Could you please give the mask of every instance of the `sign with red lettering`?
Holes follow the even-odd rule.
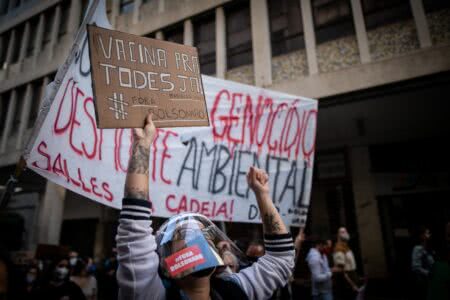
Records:
[[[272,200],[287,224],[294,225],[304,225],[309,205],[314,158],[317,114],[317,101],[310,99],[202,75],[211,127],[158,128],[151,151],[149,171],[150,198],[155,216],[166,217],[188,211],[200,213],[214,220],[261,223],[256,199],[246,183],[246,173],[252,164],[266,170],[270,177],[269,181]],[[73,58],[66,66],[67,71],[57,75],[55,80],[47,89],[42,110],[30,141],[24,155],[30,168],[44,177],[97,202],[120,209],[123,195],[123,189],[132,142],[131,129],[99,129],[96,122],[88,51],[86,30],[82,29]],[[96,11],[93,21],[105,28],[106,17]]]
[[[198,246],[194,245],[195,246],[188,247],[173,254],[165,259],[165,262],[170,275],[175,276],[180,273],[190,268],[203,264],[206,261]]]
[[[201,77],[197,49],[189,46],[148,38],[88,25],[88,32],[93,86],[98,128],[124,128],[143,127],[147,114],[153,112],[155,127],[179,127],[208,126],[209,123]]]

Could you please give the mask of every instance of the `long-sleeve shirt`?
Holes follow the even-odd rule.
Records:
[[[322,255],[316,248],[311,248],[307,256],[306,260],[310,269],[311,273],[312,291],[312,295],[315,296],[320,294],[327,293],[332,291],[332,280],[331,282],[332,273],[331,273],[326,255]]]
[[[151,225],[151,205],[149,201],[138,199],[124,199],[116,239],[117,245],[119,266],[117,276],[119,287],[119,298],[137,300],[145,299],[166,300],[166,290],[158,273],[159,259],[156,250],[157,246]],[[276,289],[285,285],[292,273],[294,265],[294,249],[291,234],[281,234],[279,235],[264,235],[266,254],[250,267],[243,270],[238,273],[231,274],[229,279],[237,283],[249,299],[268,299]]]

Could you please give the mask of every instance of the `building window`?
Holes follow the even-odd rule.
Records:
[[[0,69],[2,68],[6,58],[6,54],[8,46],[8,33],[2,33],[4,34],[0,35]]]
[[[205,16],[198,19],[194,20],[193,24],[194,26],[194,44],[198,49],[200,65],[201,65],[201,72],[208,75],[215,74],[216,70],[216,54],[215,21],[215,14],[209,14]]]
[[[70,11],[70,2],[66,1],[65,0],[62,4],[61,11],[61,19],[58,33],[58,37],[60,37],[66,34],[68,29],[68,23]]]
[[[12,92],[8,91],[1,94],[0,99],[1,100],[0,107],[1,111],[0,112],[0,137],[3,133],[3,130],[5,126],[8,110],[10,99],[11,93]]]
[[[250,64],[253,62],[252,45],[251,24],[249,3],[246,1],[240,1],[239,5],[227,7],[225,11],[226,17],[227,47],[227,62],[228,70],[242,65]]]
[[[120,14],[126,14],[132,12],[134,7],[134,0],[121,0],[120,3]]]
[[[18,130],[19,127],[21,122],[21,117],[26,91],[26,85],[22,85],[15,90],[17,91],[16,106],[15,113],[12,126],[13,130]]]
[[[450,1],[448,0],[423,0],[423,4],[425,12],[427,13],[436,11],[448,8],[450,8]]]
[[[50,11],[45,12],[44,23],[43,42],[43,49],[49,42],[50,44],[52,32],[55,15],[55,9],[48,10]]]
[[[17,27],[15,35],[15,40],[16,38],[15,44],[13,47],[14,50],[11,52],[13,52],[11,60],[11,63],[16,63],[19,59],[21,45],[21,41],[23,36],[24,30],[24,24],[22,24]]]
[[[375,28],[383,26],[403,20],[412,18],[412,14],[409,0],[362,0],[362,7],[365,19],[365,22],[367,30],[375,29]]]
[[[183,24],[179,24],[171,28],[166,31],[164,31],[164,36],[166,41],[175,42],[173,43],[183,44],[184,42],[184,29]]]
[[[0,15],[2,15],[7,14],[8,10],[8,1],[0,1]]]
[[[28,128],[33,128],[39,112],[41,98],[43,97],[43,91],[42,87],[43,83],[43,78],[33,81],[32,84],[32,99],[30,112],[29,117]]]
[[[291,52],[299,49],[304,48],[303,27],[301,16],[300,4],[300,0],[269,0],[268,4],[270,27],[272,56],[276,56],[282,54]]]
[[[30,36],[27,47],[26,56],[27,57],[29,57],[33,55],[33,53],[35,45],[35,41],[37,33],[38,25],[39,21],[39,17],[34,17],[30,22]]]
[[[350,4],[349,0],[312,0],[312,6],[316,37],[317,44],[323,43],[332,40],[338,39],[338,38],[354,34],[354,28]]]

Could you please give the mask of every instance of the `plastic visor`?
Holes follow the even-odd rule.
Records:
[[[157,233],[156,238],[158,245],[158,253],[160,257],[160,266],[165,276],[175,279],[184,277],[193,273],[210,268],[225,266],[221,255],[221,250],[224,245],[227,251],[232,253],[241,261],[245,261],[245,256],[231,240],[213,223],[207,218],[201,214],[185,213],[173,217],[168,220],[162,225]]]

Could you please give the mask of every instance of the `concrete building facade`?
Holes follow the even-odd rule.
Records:
[[[308,229],[312,232],[332,236],[339,226],[349,226],[361,269],[372,278],[386,278],[407,268],[408,244],[415,227],[420,224],[434,227],[439,234],[440,223],[450,219],[450,206],[443,201],[450,197],[449,160],[444,139],[450,135],[446,111],[450,90],[450,4],[442,0],[397,0],[393,1],[353,0],[113,0],[106,2],[110,20],[116,30],[197,46],[203,73],[226,79],[319,99],[319,112],[316,154],[317,159]],[[58,67],[65,59],[88,2],[83,0],[43,0],[39,1],[9,0],[0,3],[0,165],[1,177],[5,181],[18,157],[36,118],[43,89],[52,79]],[[33,249],[38,243],[80,245],[82,252],[101,256],[112,243],[117,212],[103,207],[65,190],[32,174],[26,174],[8,210],[26,218],[27,236],[21,247]]]

